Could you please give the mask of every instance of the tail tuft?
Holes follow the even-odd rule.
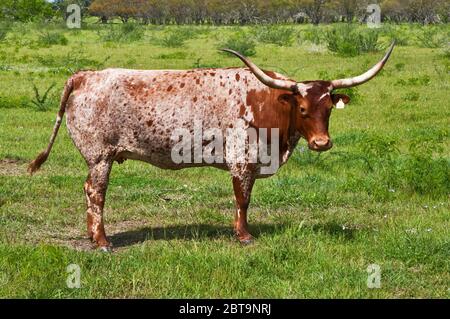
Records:
[[[71,77],[66,83],[61,99],[60,105],[60,109],[57,115],[56,121],[54,126],[52,135],[51,136],[50,141],[46,149],[38,155],[36,159],[30,163],[27,170],[31,175],[38,170],[41,166],[47,159],[49,155],[61,124],[67,103],[68,100],[73,90],[73,80]]]
[[[47,159],[49,155],[50,154],[46,151],[44,151],[38,155],[37,158],[30,163],[27,170],[30,175],[33,175],[41,166]]]

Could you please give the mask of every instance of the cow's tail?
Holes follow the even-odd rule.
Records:
[[[61,99],[60,108],[57,115],[56,122],[54,126],[50,141],[46,149],[38,155],[36,159],[31,162],[28,167],[28,171],[31,175],[38,170],[41,166],[47,159],[52,148],[53,144],[55,140],[63,118],[68,100],[73,90],[73,80],[71,77],[66,83],[64,89]]]

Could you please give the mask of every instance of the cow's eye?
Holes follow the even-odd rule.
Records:
[[[302,114],[306,114],[306,109],[304,107],[300,107],[300,111]]]

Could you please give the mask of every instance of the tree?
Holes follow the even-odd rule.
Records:
[[[52,10],[52,5],[44,0],[2,0],[0,4],[0,16],[4,19],[8,19],[25,22],[35,20],[45,20],[53,18],[55,13],[53,9]]]
[[[331,5],[336,12],[338,16],[344,17],[345,21],[349,23],[353,22],[354,18],[358,15],[364,15],[363,10],[364,12],[368,4],[367,1],[353,0],[338,0],[333,2],[332,0]]]
[[[62,16],[66,16],[67,14],[66,10],[68,6],[72,4],[76,4],[80,6],[83,15],[88,13],[88,9],[90,5],[92,2],[92,0],[55,0],[52,2],[54,10],[59,11]]]
[[[89,12],[92,16],[96,16],[100,18],[102,22],[103,23],[107,23],[108,20],[114,17],[115,13],[113,7],[109,5],[111,4],[109,0],[94,0],[88,8]]]
[[[398,22],[404,21],[409,22],[418,22],[424,24],[433,23],[438,21],[438,13],[443,12],[442,8],[448,7],[448,1],[444,0],[384,0],[381,4],[383,16],[388,19]]]
[[[409,0],[408,3],[408,10],[409,15],[413,21],[422,23],[423,24],[433,23],[437,21],[437,10],[442,4],[443,0]]]
[[[326,2],[326,0],[298,0],[294,1],[296,7],[298,11],[301,11],[305,13],[310,19],[313,24],[318,25],[322,20],[324,16],[324,9]]]

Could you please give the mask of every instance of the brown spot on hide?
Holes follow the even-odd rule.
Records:
[[[79,72],[72,76],[73,82],[73,86],[74,90],[78,90],[85,86],[87,79],[86,75],[85,77],[85,72]]]
[[[136,99],[142,99],[145,95],[145,90],[148,88],[146,83],[145,82],[140,80],[140,81],[135,82],[133,81],[125,80],[124,85],[125,83],[125,88],[128,92],[130,96],[134,97]]]
[[[242,104],[240,105],[239,116],[241,116],[241,117],[245,115],[246,109],[244,104]]]
[[[96,104],[98,109],[101,111],[103,111],[107,108],[108,104],[108,99],[105,95],[104,97],[100,98],[97,102]]]

